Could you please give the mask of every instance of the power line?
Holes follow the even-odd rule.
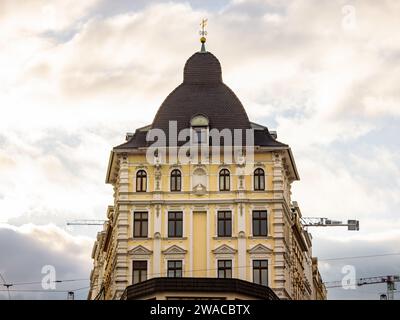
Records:
[[[51,282],[52,283],[59,283],[72,282],[83,281],[87,281],[91,279],[85,278],[81,278],[79,279],[74,279],[56,280],[46,281],[47,283]],[[12,286],[25,285],[40,284],[43,282],[41,281],[35,281],[31,282],[24,282],[12,283]]]
[[[354,259],[367,258],[376,257],[389,256],[393,256],[400,255],[400,253],[388,253],[386,254],[377,254],[371,255],[353,256],[339,257],[333,258],[317,259],[320,261],[332,261],[339,260]]]
[[[400,255],[400,251],[399,253],[376,254],[372,255],[354,256],[349,256],[329,258],[318,258],[318,261],[331,261],[351,259],[356,259],[376,257],[389,256],[393,256]],[[70,282],[85,281],[89,281],[89,278],[77,278],[75,279],[71,279],[53,280],[47,282],[57,283]],[[24,285],[41,284],[43,281],[33,281],[31,282],[18,282],[7,284],[13,286]],[[191,270],[192,272],[197,271],[211,271],[219,269],[217,268],[208,268],[204,269],[195,269]],[[245,268],[251,268],[252,266],[247,265],[245,266],[235,266],[234,269]],[[150,275],[161,275],[164,273],[162,272],[158,273],[148,274]],[[271,263],[268,265],[273,266],[279,264],[277,263]],[[6,283],[2,275],[0,275],[5,285]]]
[[[84,286],[86,287],[82,287],[71,289],[66,290],[40,289],[12,289],[9,291],[16,292],[28,292],[47,293],[65,293],[78,291],[91,288],[89,287],[91,286]],[[8,290],[0,289],[0,292],[4,292]],[[95,287],[99,285],[95,284],[91,287]]]

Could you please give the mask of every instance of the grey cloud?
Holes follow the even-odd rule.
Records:
[[[400,252],[397,245],[400,240],[399,236],[391,241],[367,241],[359,240],[343,241],[330,240],[322,238],[314,238],[313,245],[313,254],[319,257],[320,271],[325,282],[337,281],[341,281],[346,274],[342,272],[342,268],[348,265],[355,266],[356,278],[392,275],[400,275]],[[335,288],[329,289],[328,294],[328,299],[379,299],[379,295],[386,292],[386,284],[373,285],[357,286],[355,290],[351,289]],[[354,258],[356,257],[374,255],[391,254],[398,253],[398,255],[378,256],[363,258]],[[339,260],[323,260],[330,258],[347,258]]]
[[[90,251],[89,240],[74,241],[71,236],[67,237],[61,232],[53,228],[51,232],[32,227],[32,232],[26,233],[6,228],[0,228],[0,271],[8,283],[12,283],[41,281],[43,276],[41,272],[43,266],[48,265],[55,266],[57,279],[88,279],[90,271]],[[11,292],[12,299],[66,299],[66,293],[47,293]],[[87,286],[89,281],[81,281],[57,285],[56,290],[65,290],[74,289]],[[27,285],[15,286],[10,289],[33,290],[42,290],[40,283],[32,285]],[[81,292],[77,292],[77,298],[85,298],[87,291]],[[7,299],[7,293],[2,291],[0,294],[0,299]]]

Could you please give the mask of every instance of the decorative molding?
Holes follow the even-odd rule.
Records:
[[[174,245],[162,251],[163,254],[166,255],[183,255],[187,253],[187,250],[184,249],[176,245]]]
[[[204,195],[206,192],[206,187],[202,184],[201,183],[197,184],[193,189],[193,192],[197,195]]]
[[[246,251],[250,254],[256,255],[261,254],[271,254],[273,251],[267,247],[261,244],[257,244],[252,248]]]
[[[245,232],[241,231],[238,233],[238,238],[241,239],[245,239],[246,237]]]
[[[154,252],[150,250],[141,245],[138,246],[128,251],[129,256],[130,255],[141,256],[148,256],[152,254]]]
[[[223,169],[227,169],[227,170],[231,171],[230,166],[230,164],[224,163],[224,162],[218,166],[218,167],[219,170]]]
[[[244,154],[240,155],[235,159],[236,161],[236,165],[239,167],[244,167],[246,164],[246,159],[244,155],[242,155]]]
[[[265,168],[265,167],[264,163],[259,162],[255,162],[257,163],[254,163],[254,168],[260,167],[261,168]]]
[[[139,164],[135,166],[135,167],[137,171],[140,170],[146,170],[146,172],[148,167],[146,165],[142,164]]]
[[[211,251],[215,254],[218,255],[224,255],[228,254],[232,255],[236,253],[237,251],[237,250],[225,244],[222,245]]]
[[[230,236],[225,237],[217,236],[213,236],[212,239],[215,240],[237,240],[238,238],[239,237],[232,236],[228,237]]]
[[[193,172],[194,172],[199,169],[203,169],[205,174],[206,174],[206,165],[202,164],[194,164]]]
[[[156,169],[155,176],[155,189],[156,191],[160,191],[161,189],[161,171],[158,169]]]
[[[157,239],[161,239],[161,235],[160,232],[156,232],[155,234],[154,232],[154,239],[156,240]]]
[[[157,170],[161,169],[161,165],[162,161],[161,157],[157,155],[157,156],[154,157],[154,165]]]
[[[182,168],[181,164],[177,163],[170,165],[169,168],[170,170],[177,169],[182,169]]]

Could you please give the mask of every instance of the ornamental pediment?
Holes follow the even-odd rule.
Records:
[[[238,251],[237,250],[225,244],[218,247],[212,251],[215,254],[234,254]]]
[[[138,246],[128,251],[128,254],[133,255],[151,255],[152,253],[152,251],[146,248],[141,245]]]
[[[248,253],[253,254],[268,254],[272,253],[272,250],[265,246],[261,244],[258,244],[252,248],[248,250]]]
[[[176,245],[174,245],[170,247],[163,251],[161,252],[165,255],[173,255],[186,254],[187,250],[184,249]]]

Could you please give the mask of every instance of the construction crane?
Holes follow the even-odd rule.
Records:
[[[360,286],[376,284],[382,283],[386,283],[387,287],[387,293],[385,296],[384,294],[379,297],[383,300],[394,300],[394,293],[396,290],[395,282],[400,282],[400,275],[387,275],[385,276],[380,276],[360,278],[355,281],[354,285]],[[324,282],[326,288],[336,288],[341,287],[346,288],[344,287],[352,285],[354,284],[348,283],[344,283],[341,281],[336,281],[332,282]]]
[[[330,227],[347,226],[349,231],[359,231],[359,220],[347,220],[347,224],[341,221],[328,219],[329,218],[311,217],[302,217],[301,219],[304,227]]]
[[[96,226],[100,226],[104,225],[105,220],[70,220],[72,221],[67,221],[66,225],[67,224],[69,226],[77,226],[81,225]]]

